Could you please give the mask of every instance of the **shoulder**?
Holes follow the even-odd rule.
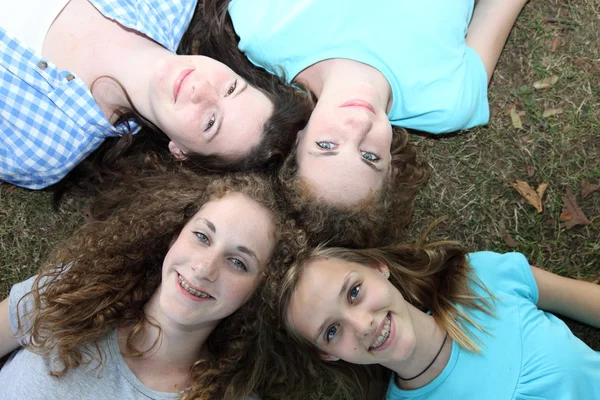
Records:
[[[493,295],[499,292],[515,294],[529,298],[535,302],[537,301],[538,291],[529,262],[523,254],[515,252],[502,254],[490,251],[482,251],[468,254],[468,258],[470,266],[473,270],[476,276],[488,289]]]

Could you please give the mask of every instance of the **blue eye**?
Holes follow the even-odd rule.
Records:
[[[360,285],[355,285],[357,286],[352,287],[349,292],[348,294],[350,303],[353,303],[359,295],[360,293]]]
[[[216,120],[215,115],[213,114],[208,123],[206,127],[205,132],[209,130],[215,124]]]
[[[326,341],[329,342],[333,339],[338,330],[338,326],[336,325],[334,325],[327,330],[326,335]]]
[[[320,148],[330,150],[335,148],[335,144],[333,142],[327,141],[319,141],[321,142],[316,142],[316,143]]]
[[[225,97],[226,97],[234,93],[236,89],[237,85],[237,78],[234,83],[228,90]]]
[[[372,152],[362,151],[361,152],[362,157],[368,161],[375,162],[379,161],[380,159],[381,158]]]
[[[245,264],[241,261],[240,260],[235,258],[231,258],[230,260],[234,266],[234,268],[238,269],[242,271],[247,272],[247,268]]]
[[[198,239],[203,243],[208,243],[209,241],[208,237],[204,234],[200,232],[194,232]]]

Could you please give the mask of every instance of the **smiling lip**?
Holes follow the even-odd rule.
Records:
[[[395,333],[395,329],[393,317],[392,317],[391,313],[389,313],[390,319],[390,331],[388,337],[379,347],[369,350],[374,352],[379,351],[385,350],[391,344],[393,336]],[[381,324],[377,332],[377,337],[380,335],[382,330],[385,323],[385,319],[384,319]],[[387,314],[385,318],[387,319]]]
[[[355,99],[348,101],[341,106],[342,107],[359,107],[364,108],[375,114],[375,111],[373,106],[369,103],[363,100]]]
[[[195,70],[190,68],[191,69],[186,69],[181,72],[176,79],[173,86],[173,102],[176,103],[178,96],[179,93],[183,83],[185,79]]]
[[[214,297],[208,298],[201,298],[193,295],[184,289],[179,281],[178,277],[177,276],[176,283],[177,287],[182,294],[186,297],[194,301],[201,302],[215,300]],[[206,291],[191,285],[186,279],[182,277],[187,283],[191,287],[195,289],[204,293],[208,294]]]

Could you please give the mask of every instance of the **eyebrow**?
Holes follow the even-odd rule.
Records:
[[[320,151],[316,152],[314,151],[309,151],[308,153],[316,157],[329,156],[334,156],[340,153],[338,152],[340,151]]]
[[[214,224],[210,221],[204,218],[200,218],[200,220],[204,222],[213,233],[216,233],[216,228]]]
[[[379,168],[374,164],[365,159],[366,158],[361,157],[361,160],[372,169],[377,172],[382,172],[382,169]]]
[[[254,258],[260,265],[261,263],[255,252],[248,248],[244,246],[237,246],[237,248],[239,251],[244,253]]]
[[[338,295],[338,298],[340,298],[344,296],[344,295],[347,291],[350,284],[351,279],[353,272],[354,271],[350,271],[346,276],[344,282]],[[320,337],[327,326],[329,322],[329,318],[327,318],[319,328],[316,334],[313,339],[313,343],[317,343],[319,337]]]

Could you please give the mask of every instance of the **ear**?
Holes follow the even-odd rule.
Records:
[[[318,352],[319,358],[320,358],[325,361],[335,362],[340,360],[340,358],[327,353],[319,350]]]
[[[375,265],[375,267],[380,273],[386,277],[386,279],[389,278],[390,275],[389,268],[386,264],[379,262]]]
[[[187,155],[172,141],[170,141],[168,145],[169,151],[179,160],[183,160],[187,158]]]

